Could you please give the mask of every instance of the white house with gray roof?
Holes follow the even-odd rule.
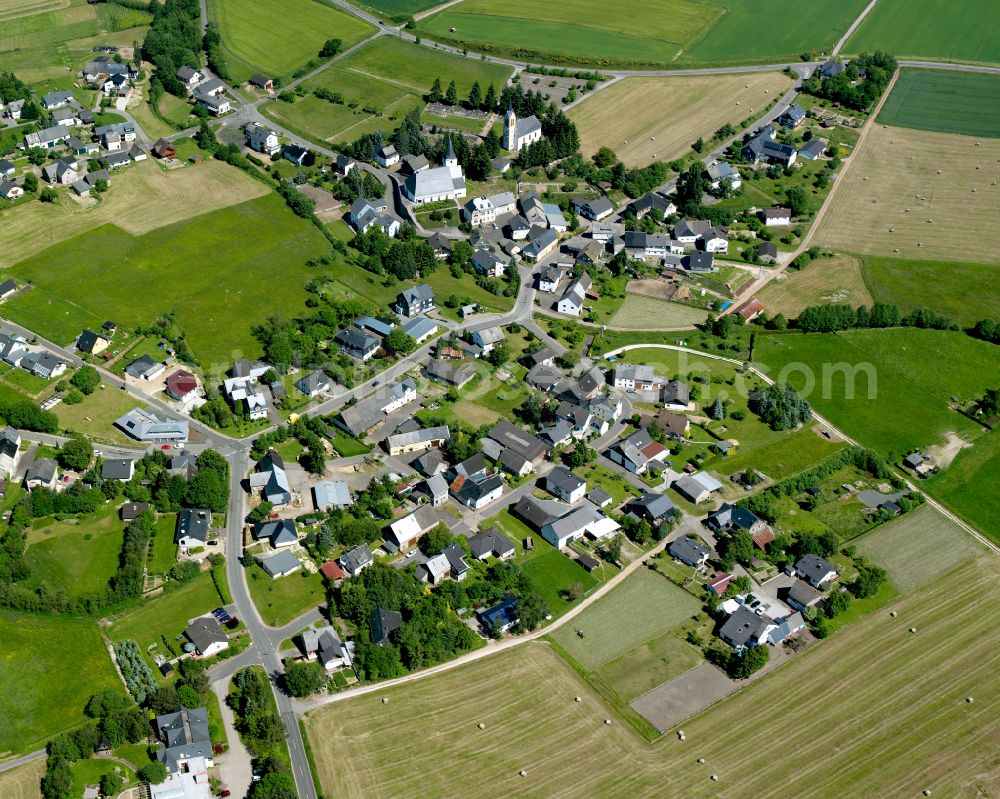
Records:
[[[459,164],[449,137],[447,150],[441,166],[420,171],[408,177],[404,183],[403,192],[406,198],[415,205],[458,199],[466,197],[466,184],[463,170]]]

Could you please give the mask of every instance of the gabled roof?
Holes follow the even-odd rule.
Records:
[[[176,544],[183,538],[192,538],[203,542],[207,540],[209,526],[211,521],[211,512],[206,509],[183,509],[178,514],[176,522],[174,540]]]
[[[468,543],[473,557],[479,559],[489,556],[504,557],[514,553],[515,548],[513,543],[495,528],[491,528],[478,533],[468,539]]]
[[[390,634],[402,626],[402,617],[400,613],[396,611],[388,610],[380,607],[373,610],[370,620],[370,634],[372,642],[378,645],[383,645],[388,642]]]

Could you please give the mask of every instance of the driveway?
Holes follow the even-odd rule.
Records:
[[[235,727],[235,716],[232,709],[225,703],[231,677],[227,676],[212,683],[211,688],[218,698],[222,717],[228,741],[229,750],[215,758],[219,778],[231,792],[234,797],[244,797],[251,786],[252,771],[251,756],[240,739]]]

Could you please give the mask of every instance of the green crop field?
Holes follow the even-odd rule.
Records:
[[[927,261],[916,261],[870,256],[864,258],[862,268],[864,281],[873,300],[897,304],[904,313],[919,307],[931,308],[960,324],[971,326],[981,319],[990,317],[1000,305],[1000,265]]]
[[[95,593],[104,589],[117,569],[123,540],[123,525],[118,517],[116,505],[110,504],[102,507],[96,514],[76,520],[59,521],[46,518],[44,526],[33,528],[29,533],[25,559],[31,569],[30,588],[45,585],[54,590],[61,590],[72,595]]]
[[[325,601],[325,592],[321,577],[317,574],[311,574],[303,569],[286,576],[273,579],[267,575],[259,565],[255,564],[246,574],[248,586],[255,605],[265,623],[271,626],[280,626],[288,623],[307,611],[316,607]]]
[[[447,9],[420,22],[418,27],[430,35],[476,46],[485,51],[512,52],[526,58],[534,56],[583,63],[669,63],[682,48],[707,32],[722,10],[717,6],[681,0],[653,0],[631,8],[628,14],[607,15],[607,7],[591,0],[532,3],[527,0],[500,2],[496,0],[466,0],[457,7]]]
[[[898,57],[920,58],[937,60],[994,63],[1000,62],[1000,39],[997,35],[998,8],[994,0],[964,0],[959,6],[948,0],[880,0],[845,46],[845,53],[871,52],[877,49],[893,53]]]
[[[906,70],[902,72],[877,119],[884,124],[917,129],[977,136],[1000,137],[1000,76],[984,74],[951,72],[940,70]]]
[[[225,603],[224,598],[220,596],[209,572],[203,572],[195,579],[180,586],[172,585],[163,595],[149,600],[115,618],[106,632],[110,640],[114,642],[128,639],[135,640],[148,663],[158,673],[153,662],[153,655],[161,654],[168,658],[175,656],[166,648],[165,639],[179,656],[184,642],[177,640],[188,625],[188,620],[208,612]]]
[[[73,619],[52,615],[22,614],[4,610],[0,614],[0,627],[4,632],[3,646],[0,650],[0,683],[5,687],[0,693],[0,752],[22,753],[41,747],[47,739],[84,721],[83,709],[92,694],[104,688],[121,687],[110,658],[102,643],[98,628],[91,620]]]
[[[286,77],[316,57],[327,39],[340,38],[345,49],[375,32],[372,26],[353,15],[317,0],[258,0],[250,6],[238,0],[209,0],[209,17],[217,23],[228,57],[228,65],[236,80],[242,82],[255,72],[263,72],[272,77]]]
[[[925,506],[914,511],[897,520],[881,526],[856,541],[858,552],[885,568],[893,585],[905,592],[916,590],[959,565],[984,554],[986,548],[954,523],[931,507]]]
[[[873,612],[683,724],[684,743],[671,734],[647,744],[616,716],[574,672],[541,643],[530,643],[452,670],[327,706],[306,716],[305,722],[324,794],[390,797],[436,796],[639,797],[754,797],[758,799],[846,796],[913,797],[928,789],[936,797],[990,795],[1000,784],[994,755],[1000,743],[1000,681],[994,679],[1000,635],[987,609],[1000,597],[1000,562],[993,557],[959,569],[890,604],[897,613]],[[778,707],[796,707],[795,745],[781,747],[780,779],[775,778],[775,726],[764,723]],[[414,769],[421,762],[451,763],[452,768]]]
[[[995,430],[975,441],[974,447],[962,449],[948,468],[928,479],[924,484],[928,492],[954,512],[1000,544],[1000,493],[996,490],[1000,482],[1000,433]]]
[[[952,395],[965,399],[978,398],[1000,368],[1000,355],[992,345],[971,338],[961,333],[900,328],[891,330],[855,330],[834,334],[795,334],[758,337],[755,359],[773,379],[785,379],[804,394],[817,411],[854,438],[884,453],[904,453],[916,447],[938,443],[951,431],[965,438],[979,434],[980,426],[947,407]]]
[[[429,92],[436,78],[440,78],[444,88],[453,79],[461,97],[466,96],[476,80],[484,91],[492,83],[499,92],[513,70],[504,66],[463,58],[392,38],[382,37],[302,84],[308,94],[290,104],[283,102],[268,103],[264,108],[266,114],[275,120],[313,139],[330,142],[353,140],[364,133],[379,129],[390,133],[407,113],[424,106],[423,96]],[[312,91],[323,89],[342,94],[345,104],[336,104],[314,97]]]
[[[134,236],[110,224],[54,246],[13,266],[11,272],[36,287],[5,304],[5,315],[45,337],[65,344],[82,330],[111,317],[124,327],[150,323],[160,314],[173,309],[192,349],[205,365],[232,361],[234,351],[253,354],[258,348],[249,329],[262,319],[245,313],[248,307],[289,314],[299,313],[309,272],[304,262],[328,249],[325,240],[309,223],[293,215],[276,195],[267,196]],[[190,264],[204,264],[211,267],[192,271]]]
[[[699,604],[691,595],[677,587],[662,576],[646,569],[640,569],[632,574],[620,585],[552,634],[552,638],[571,654],[581,665],[592,671],[647,641],[658,637],[699,611]],[[577,630],[584,632],[584,638],[578,635]]]
[[[440,0],[365,0],[361,2],[356,2],[357,5],[361,5],[386,16],[411,15],[430,9],[440,4]]]

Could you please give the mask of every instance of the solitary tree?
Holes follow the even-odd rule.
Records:
[[[458,105],[458,97],[456,84],[453,79],[449,84],[446,93],[445,100],[448,105]]]

